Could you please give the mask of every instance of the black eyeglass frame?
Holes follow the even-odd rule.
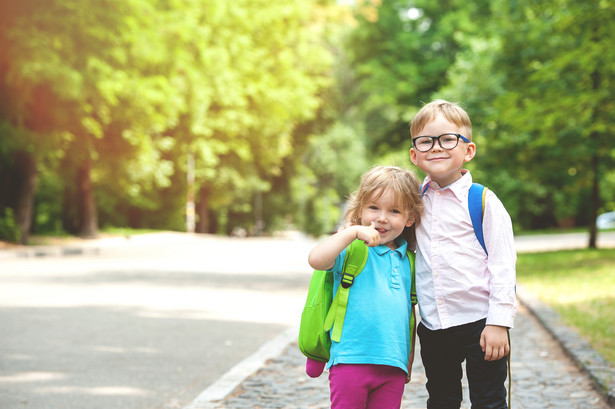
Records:
[[[454,133],[445,133],[438,136],[419,136],[412,139],[412,146],[420,152],[427,152],[432,149],[435,144],[436,139],[442,149],[449,150],[455,149],[458,145],[460,139],[469,144],[470,140],[460,134]],[[445,148],[442,144],[440,140],[441,136],[446,136],[449,135],[457,136],[456,145],[450,148]],[[420,150],[416,145],[416,140],[421,138],[430,138],[432,143],[428,149],[424,150]]]

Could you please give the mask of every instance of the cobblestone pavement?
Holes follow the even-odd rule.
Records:
[[[593,387],[592,382],[586,374],[580,371],[574,363],[565,353],[559,344],[524,306],[520,304],[519,313],[515,321],[516,327],[511,332],[512,356],[512,401],[511,408],[518,409],[605,409],[609,408],[605,400]],[[292,344],[279,356],[248,378],[225,399],[207,407],[215,409],[269,408],[288,409],[323,409],[329,407],[327,371],[319,379],[312,379],[305,375],[304,366],[305,361],[296,344]],[[406,386],[402,405],[403,409],[417,409],[426,407],[427,394],[424,385],[426,380],[420,356],[417,352],[413,370],[412,382]],[[467,383],[464,376],[464,401],[461,409],[468,409],[470,405],[467,393]]]

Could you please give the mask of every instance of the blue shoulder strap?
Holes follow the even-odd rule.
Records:
[[[473,183],[470,189],[469,188],[468,203],[469,211],[476,237],[486,253],[488,254],[485,244],[484,239],[482,225],[487,188],[477,183]]]
[[[474,182],[469,190],[468,201],[469,212],[476,237],[483,248],[486,254],[488,254],[485,244],[482,226],[483,215],[485,206],[485,201],[486,193],[488,189],[482,185]],[[421,193],[421,197],[425,194],[430,184],[425,184],[420,186]]]

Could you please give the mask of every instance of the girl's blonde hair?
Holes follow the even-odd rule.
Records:
[[[397,205],[404,211],[408,212],[409,218],[414,218],[414,225],[405,228],[401,236],[407,240],[409,249],[415,249],[416,243],[415,227],[419,224],[423,210],[423,206],[420,195],[420,185],[418,180],[412,171],[393,166],[376,166],[363,175],[358,189],[349,196],[347,211],[344,218],[352,224],[361,224],[361,213],[362,209],[368,200],[379,198],[387,189],[391,189]]]
[[[430,122],[434,120],[438,114],[442,114],[446,120],[465,130],[463,136],[472,141],[472,128],[471,121],[466,111],[458,104],[441,99],[439,100],[435,100],[423,106],[411,122],[410,129],[411,138],[417,137],[419,132]],[[433,137],[438,135],[429,135]]]

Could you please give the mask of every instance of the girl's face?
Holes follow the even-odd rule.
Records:
[[[426,173],[441,187],[446,187],[462,177],[461,171],[465,163],[470,161],[474,156],[476,147],[473,142],[467,143],[460,140],[458,144],[454,149],[447,150],[441,147],[438,142],[435,142],[432,148],[426,152],[421,152],[413,148],[411,150],[411,161],[422,170]],[[447,133],[453,133],[464,134],[464,130],[449,121],[440,113],[434,120],[426,124],[425,127],[415,136],[438,136]]]
[[[394,240],[401,235],[405,227],[410,227],[414,223],[414,219],[407,210],[402,208],[395,200],[394,194],[391,189],[385,189],[378,198],[379,192],[374,192],[370,195],[361,209],[361,225],[368,226],[374,221],[375,229],[379,232],[381,240],[380,243],[385,245],[392,249],[399,247],[395,244]]]

